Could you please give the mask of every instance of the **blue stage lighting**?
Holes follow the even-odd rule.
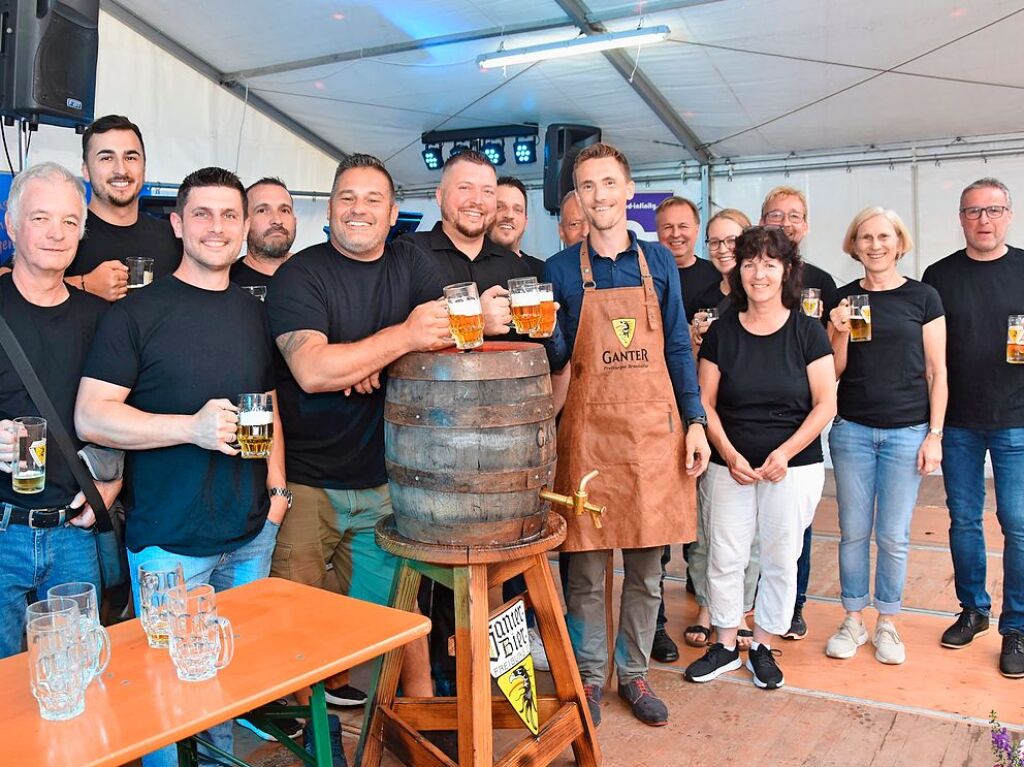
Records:
[[[536,137],[521,137],[515,139],[513,146],[514,159],[517,165],[530,164],[537,162],[537,146]]]
[[[443,164],[442,146],[438,145],[426,145],[422,152],[423,159],[426,166],[429,170],[439,170]]]
[[[481,151],[484,155],[490,161],[493,166],[503,166],[506,161],[504,141],[487,141],[482,144]]]

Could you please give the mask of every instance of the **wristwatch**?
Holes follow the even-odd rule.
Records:
[[[943,429],[930,428],[928,433],[935,436],[941,440],[943,437]]]
[[[285,498],[287,502],[287,509],[291,509],[293,502],[293,493],[285,487],[273,487],[269,489],[268,493],[270,497],[280,496]]]
[[[691,425],[698,424],[702,426],[706,429],[708,424],[706,416],[697,416],[693,417],[684,419],[686,427],[689,428]]]

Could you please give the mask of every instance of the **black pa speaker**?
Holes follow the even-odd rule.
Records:
[[[546,130],[544,152],[544,208],[553,214],[559,211],[562,198],[574,188],[573,167],[576,157],[582,149],[601,140],[602,130],[596,127],[570,124],[550,124]]]
[[[99,0],[0,0],[0,114],[39,123],[70,127],[86,126],[94,117],[98,32]]]

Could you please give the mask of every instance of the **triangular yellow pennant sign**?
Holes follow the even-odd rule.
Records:
[[[539,719],[535,678],[532,655],[527,655],[521,662],[507,672],[497,677],[497,683],[500,689],[529,730],[536,736],[539,732]]]

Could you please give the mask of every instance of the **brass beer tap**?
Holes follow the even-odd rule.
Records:
[[[606,507],[597,505],[589,502],[589,495],[586,489],[587,484],[599,474],[599,470],[593,470],[585,475],[580,481],[578,489],[574,491],[573,496],[567,496],[549,491],[546,486],[541,488],[539,494],[541,498],[550,502],[565,506],[573,510],[576,516],[580,516],[586,511],[590,512],[592,521],[596,528],[602,528],[601,517],[606,511]]]

